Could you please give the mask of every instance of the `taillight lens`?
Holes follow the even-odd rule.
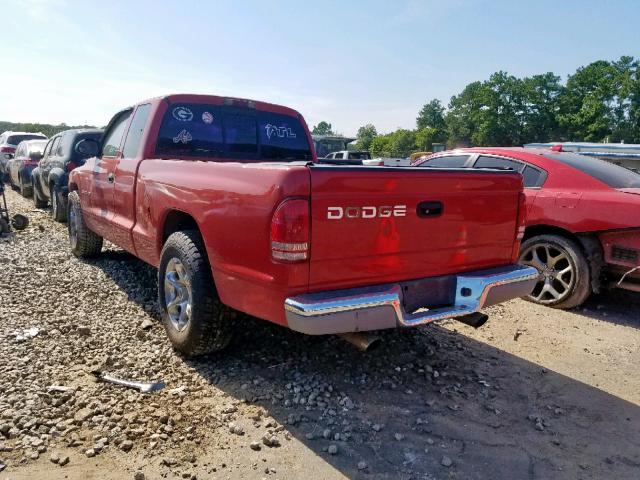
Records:
[[[2,147],[0,147],[0,152],[3,153],[13,153],[15,152],[15,148],[6,146]]]
[[[526,195],[522,192],[519,193],[518,211],[518,215],[516,229],[516,241],[514,245],[512,256],[514,263],[518,260],[520,248],[520,244],[523,238],[525,233],[526,223]]]
[[[307,260],[309,256],[310,226],[310,206],[308,200],[304,199],[289,199],[282,202],[277,208],[272,218],[270,235],[272,256],[273,260],[284,262],[298,262]]]

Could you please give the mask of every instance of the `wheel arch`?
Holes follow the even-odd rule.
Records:
[[[582,250],[585,255],[591,271],[591,287],[595,294],[600,291],[602,283],[602,270],[604,263],[604,257],[601,244],[596,235],[591,233],[579,233],[577,234],[558,226],[543,224],[529,226],[526,228],[522,242],[534,237],[542,235],[557,235],[575,242]]]

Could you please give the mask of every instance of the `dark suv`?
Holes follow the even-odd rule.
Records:
[[[99,149],[99,143],[104,131],[99,129],[72,129],[60,133],[52,137],[45,148],[44,155],[38,166],[32,173],[32,182],[34,186],[33,196],[36,207],[45,208],[50,200],[52,215],[56,221],[62,222],[66,220],[66,214],[68,187],[68,174],[75,168],[83,164],[86,159],[96,155]]]

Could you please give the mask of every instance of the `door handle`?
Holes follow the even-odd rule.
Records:
[[[113,173],[109,173],[107,178],[109,183],[114,183],[114,175]]]
[[[436,217],[442,215],[444,208],[442,201],[425,201],[419,203],[417,207],[417,213],[418,217],[424,218],[431,217]]]

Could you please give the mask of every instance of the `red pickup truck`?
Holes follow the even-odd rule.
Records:
[[[309,334],[333,334],[418,325],[445,318],[460,318],[468,323],[482,307],[529,294],[538,276],[536,269],[516,265],[525,218],[521,175],[509,171],[337,166],[317,164],[311,136],[302,115],[289,108],[251,100],[198,95],[172,95],[145,101],[117,113],[110,122],[99,145],[100,154],[72,172],[69,179],[68,224],[71,248],[75,256],[86,257],[100,253],[103,237],[158,268],[158,294],[167,333],[175,348],[191,356],[225,348],[239,321],[236,310]]]

